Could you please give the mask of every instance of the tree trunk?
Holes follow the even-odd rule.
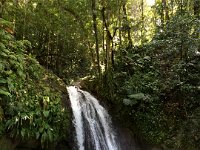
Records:
[[[141,33],[141,43],[143,46],[144,40],[144,0],[141,0],[141,18],[142,22]]]
[[[0,5],[0,18],[2,18],[3,10],[4,5],[6,1],[7,0],[1,0]]]
[[[194,11],[194,15],[199,19],[200,19],[200,0],[194,0],[194,9],[193,7]]]
[[[103,54],[103,62],[106,67],[107,62],[106,57],[105,41],[105,38],[104,25],[105,24],[103,19],[102,26],[102,40]]]
[[[107,66],[107,70],[111,65],[110,66],[111,62],[111,60],[110,62],[111,58],[111,54],[112,52],[111,45],[112,37],[110,31],[109,32],[110,18],[110,10],[107,9],[107,19],[105,19],[105,23],[106,31],[107,35],[106,33],[106,52]]]
[[[194,11],[194,14],[197,19],[200,20],[200,0],[194,0],[194,9],[193,7]],[[196,33],[195,38],[197,38],[198,40],[200,33],[199,35],[198,26],[195,30],[197,31],[195,31]],[[200,45],[199,43],[198,50],[199,52],[200,50]]]
[[[99,56],[99,49],[98,36],[97,23],[97,19],[96,10],[97,12],[96,7],[96,0],[92,0],[92,11],[93,25],[94,30],[95,42],[96,46],[95,50],[96,48],[96,53],[97,65],[98,69],[97,67],[98,73],[99,77],[101,73],[100,63]]]
[[[128,34],[128,39],[129,43],[128,46],[131,47],[132,47],[132,43],[131,34],[131,28],[130,28],[127,16],[126,7],[126,2],[124,2],[122,7],[123,7],[124,18],[126,23],[125,26],[125,28]]]
[[[168,21],[169,19],[169,11],[167,5],[167,0],[162,0],[162,4],[165,12],[165,21]]]
[[[105,29],[106,29],[106,51],[105,66],[105,71],[107,71],[107,69],[111,66],[111,62],[112,56],[111,58],[112,52],[111,44],[114,34],[112,37],[110,30],[109,32],[110,18],[110,10],[105,8],[103,5],[102,11],[101,9],[102,17],[103,21]],[[106,12],[106,17],[105,15]]]
[[[120,0],[118,0],[118,5],[120,6],[118,10],[118,18],[119,24],[118,22],[119,32],[119,36],[118,34],[119,38],[119,47],[121,47],[122,43],[121,29],[122,22],[121,17],[121,7]]]
[[[171,0],[171,14],[173,17],[174,13],[174,0]]]

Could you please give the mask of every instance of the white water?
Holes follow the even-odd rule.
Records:
[[[73,112],[74,118],[73,122],[75,127],[76,132],[76,136],[78,148],[80,150],[119,150],[118,146],[116,142],[115,134],[112,129],[111,126],[111,120],[107,112],[91,94],[78,88],[74,86],[69,86],[71,87],[67,87],[67,88],[69,95]]]

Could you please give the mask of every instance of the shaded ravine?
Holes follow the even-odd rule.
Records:
[[[96,98],[95,98],[89,93],[85,91],[81,90],[78,87],[72,86],[68,87],[67,88],[72,108],[74,118],[73,122],[75,127],[77,144],[79,150],[118,150],[120,149],[120,145],[118,144],[114,130],[112,128],[111,118],[110,117],[106,110],[100,105]]]

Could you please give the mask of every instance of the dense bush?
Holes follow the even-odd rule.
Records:
[[[11,137],[19,137],[23,139],[39,139],[43,147],[49,144],[47,142],[57,142],[62,139],[66,138],[66,134],[60,134],[63,130],[67,131],[67,127],[69,126],[69,114],[66,109],[61,104],[61,91],[54,90],[57,88],[52,87],[50,81],[53,75],[44,70],[33,57],[27,55],[25,50],[31,46],[29,42],[24,40],[22,41],[16,41],[13,36],[6,31],[5,28],[12,28],[10,23],[2,19],[0,21],[1,26],[0,31],[0,45],[1,49],[0,54],[0,121],[0,136],[8,135]]]
[[[120,49],[115,61],[115,65],[109,71],[105,73],[102,79],[104,85],[95,84],[100,95],[117,106],[116,110],[113,114],[134,132],[144,138],[151,143],[158,144],[163,144],[170,149],[178,149],[182,148],[191,149],[197,149],[200,138],[200,122],[199,118],[200,98],[199,90],[200,82],[200,68],[199,45],[200,41],[197,35],[197,32],[200,27],[196,18],[187,12],[180,12],[178,11],[167,23],[164,30],[160,30],[158,29],[152,41],[141,46],[137,46]]]

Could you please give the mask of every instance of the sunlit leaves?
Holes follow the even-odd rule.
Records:
[[[11,94],[9,92],[2,89],[0,89],[0,95],[2,96],[3,95],[7,96],[11,96]]]

